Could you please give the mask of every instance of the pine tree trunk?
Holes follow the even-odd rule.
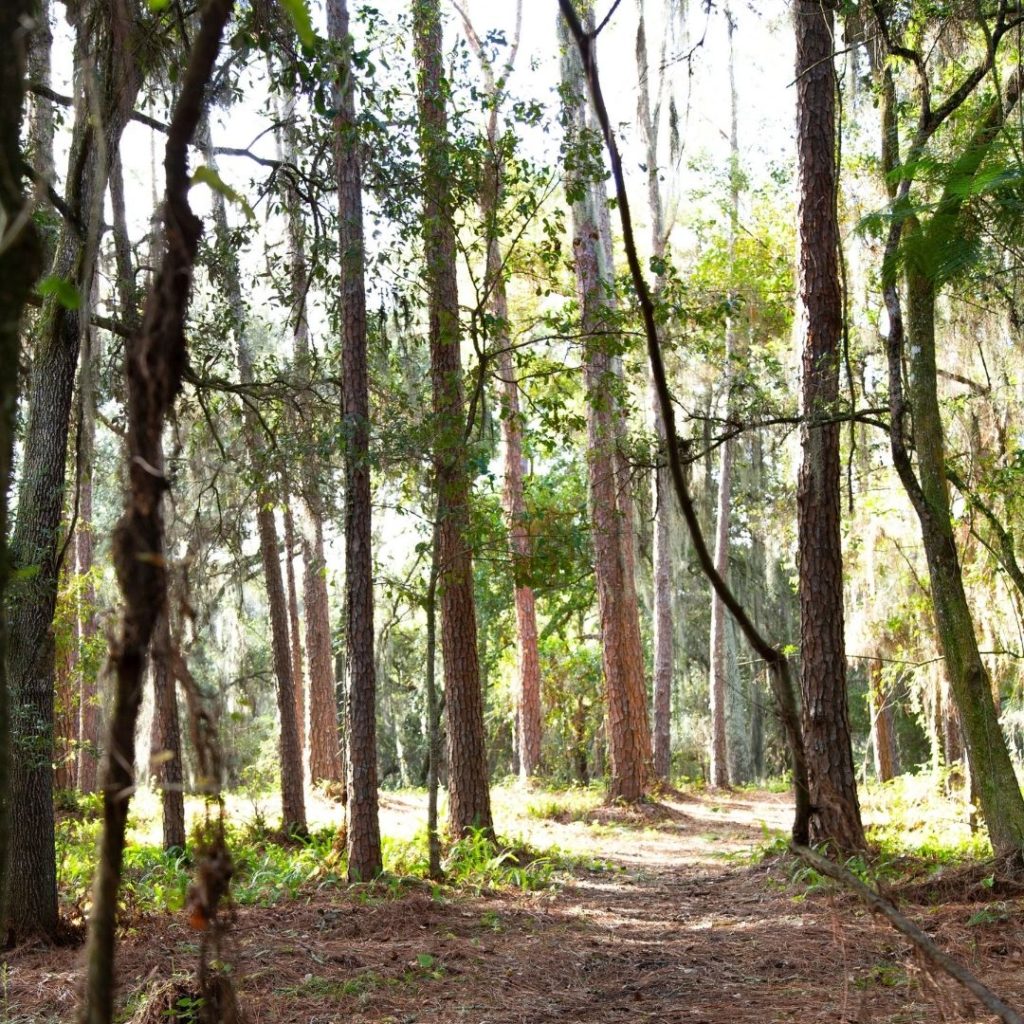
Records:
[[[14,767],[11,806],[12,837],[11,874],[20,884],[9,888],[6,925],[18,935],[33,933],[53,935],[57,926],[56,880],[52,794],[54,647],[52,630],[60,566],[61,522],[65,493],[68,429],[80,340],[80,316],[50,296],[45,300],[39,323],[28,387],[28,409],[15,524],[10,548],[12,565],[35,575],[21,583],[10,617],[8,663],[12,715]],[[79,98],[69,155],[66,203],[85,229],[83,241],[69,223],[61,226],[51,274],[73,282],[87,307],[98,246],[107,171],[99,156],[115,150],[141,83],[139,64],[131,58],[133,19],[118,0],[93,0],[75,6],[75,66],[93,70],[80,79],[98,87],[94,98]],[[105,138],[96,140],[92,102],[97,104]]]
[[[41,245],[33,220],[28,218],[21,233],[0,251],[0,366],[8,368],[0,374],[0,941],[6,940],[6,896],[11,839],[10,816],[11,792],[11,722],[7,658],[10,645],[10,633],[7,620],[11,562],[7,544],[9,533],[9,497],[12,480],[18,406],[18,374],[10,369],[19,365],[21,320],[29,294],[41,267]],[[25,25],[33,12],[32,0],[13,0],[0,6],[0,38],[8,41],[7,53],[0,65],[0,167],[17,168],[22,158],[20,139],[23,112],[26,51]],[[17,174],[0,173],[0,212],[6,225],[14,223],[26,203]]]
[[[456,269],[457,255],[450,188],[449,143],[446,106],[447,86],[443,78],[441,21],[438,0],[412,0],[414,46],[418,73],[419,140],[423,187],[423,232],[428,290],[434,427],[434,462],[438,500],[441,633],[448,733],[449,823],[455,837],[474,827],[493,833],[484,728],[471,553],[468,541],[470,478],[464,434],[465,424]]]
[[[840,337],[842,309],[838,262],[839,237],[836,200],[835,81],[833,62],[833,9],[830,1],[798,0],[795,12],[799,184],[799,287],[803,341],[802,407],[802,457],[798,488],[798,557],[801,622],[801,682],[804,737],[812,805],[812,839],[831,842],[845,851],[864,849],[865,842],[857,794],[847,706],[840,495],[839,425],[819,421],[832,413],[838,398]]]
[[[151,665],[153,677],[154,706],[151,733],[151,768],[161,792],[163,849],[167,851],[184,851],[186,844],[184,801],[184,778],[175,676],[171,670],[171,638],[169,616],[166,607],[160,614],[155,627],[151,650]]]
[[[342,328],[343,419],[345,450],[346,625],[348,692],[348,880],[366,880],[382,873],[382,858],[378,812],[376,726],[376,680],[374,654],[374,600],[371,508],[372,500],[369,427],[370,421],[364,269],[364,242],[360,167],[347,5],[345,0],[328,0],[329,38],[347,48],[336,88],[335,163],[338,178]]]
[[[623,428],[615,397],[619,372],[603,338],[611,306],[607,298],[613,277],[610,264],[610,230],[603,188],[587,182],[572,210],[577,295],[582,313],[582,328],[585,338],[585,380],[587,396],[589,498],[607,703],[607,729],[611,760],[609,799],[634,802],[643,798],[649,785],[652,753],[635,583],[631,497],[628,472],[620,442]],[[559,33],[564,49],[562,77],[572,141],[577,143],[587,122],[585,101],[587,87],[577,49],[567,34],[563,19],[559,17]]]

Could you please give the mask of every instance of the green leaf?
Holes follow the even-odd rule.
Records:
[[[255,219],[253,210],[245,198],[221,179],[217,171],[207,165],[202,165],[196,169],[192,176],[191,181],[193,185],[202,183],[206,185],[229,201],[241,207],[249,220]]]
[[[147,5],[150,11],[155,13],[165,9],[170,5],[170,0],[147,0]]]
[[[77,310],[81,304],[81,298],[77,288],[71,281],[54,275],[48,277],[41,282],[38,289],[41,296],[54,296],[61,305],[70,310]]]
[[[417,961],[420,967],[425,969],[433,967],[435,961],[433,956],[428,953],[419,953],[417,956]]]
[[[41,564],[34,564],[15,569],[11,574],[11,580],[22,582],[28,581],[38,576],[41,571]]]
[[[315,34],[313,30],[308,6],[306,0],[281,0],[281,4],[291,20],[302,45],[308,47],[313,47],[315,40]]]

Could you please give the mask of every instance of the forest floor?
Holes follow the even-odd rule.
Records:
[[[764,791],[670,796],[637,812],[541,794],[526,815],[522,806],[499,809],[499,829],[539,850],[559,848],[575,866],[540,889],[454,890],[424,883],[350,888],[309,885],[269,906],[238,907],[223,954],[232,967],[244,1019],[251,1024],[327,1024],[333,1022],[520,1024],[630,1021],[749,1024],[775,1022],[959,1022],[992,1020],[951,981],[933,975],[888,923],[779,855],[762,857],[756,853],[789,825],[789,799]],[[1013,1006],[1024,1006],[1024,900],[991,892],[976,871],[906,890],[902,909]],[[169,992],[185,992],[197,958],[197,937],[180,913],[144,913],[129,925],[119,947],[121,1020],[172,1023],[189,1019],[165,1010]],[[9,953],[0,973],[0,1020],[7,1024],[71,1021],[81,977],[82,949],[27,946]],[[408,831],[423,812],[419,796],[401,794],[385,798],[382,827]]]

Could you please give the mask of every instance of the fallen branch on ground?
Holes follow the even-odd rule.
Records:
[[[968,989],[994,1014],[1006,1024],[1024,1024],[1024,1019],[970,972],[966,967],[943,951],[929,935],[900,912],[895,906],[864,883],[844,867],[799,844],[790,843],[790,848],[799,858],[819,872],[835,880],[861,897],[872,909],[886,917],[896,929],[913,943],[930,962]]]

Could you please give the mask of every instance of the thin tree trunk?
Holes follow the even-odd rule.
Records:
[[[303,565],[303,602],[305,618],[305,643],[308,677],[308,758],[311,783],[341,784],[343,794],[347,789],[346,771],[347,755],[343,755],[339,726],[340,709],[337,689],[344,684],[335,673],[324,536],[324,505],[319,465],[313,451],[301,459],[297,474],[301,501],[300,531]],[[313,375],[313,356],[310,346],[306,304],[309,282],[302,200],[290,186],[286,194],[291,272],[292,314],[294,329],[295,362],[300,384],[307,387]],[[296,165],[299,142],[295,125],[287,125],[284,131],[285,159]],[[300,390],[298,398],[299,416],[310,430],[316,423],[317,414],[304,390]],[[337,0],[332,0],[327,9],[335,25],[338,21]],[[290,103],[285,110],[286,119],[292,115],[293,109]]]
[[[655,775],[663,781],[668,781],[671,773],[671,703],[674,668],[674,626],[672,604],[673,576],[670,487],[667,468],[664,464],[665,425],[652,381],[649,398],[651,419],[658,444],[657,465],[652,475],[652,501],[654,512],[653,560],[654,694],[653,766]],[[659,70],[659,88],[657,98],[652,107],[644,0],[638,0],[639,17],[636,46],[639,93],[639,118],[644,137],[646,154],[648,211],[651,223],[651,252],[655,261],[664,261],[667,239],[663,199],[661,192],[658,143],[665,75],[664,66]],[[659,276],[654,291],[657,300],[663,276]]]
[[[496,326],[492,345],[497,352],[502,394],[502,429],[504,444],[504,479],[503,504],[508,518],[513,571],[517,645],[516,730],[519,778],[526,784],[536,773],[540,764],[543,720],[536,602],[533,588],[528,582],[533,546],[528,527],[524,487],[524,461],[522,447],[522,420],[515,366],[512,351],[504,266],[498,234],[498,213],[504,189],[504,174],[498,136],[498,115],[518,49],[522,18],[522,0],[517,0],[514,34],[509,55],[502,68],[500,88],[489,58],[467,15],[460,8],[466,32],[483,70],[490,106],[487,128],[487,152],[480,195],[480,212],[487,244],[485,289],[489,310]]]
[[[116,694],[104,766],[104,818],[87,945],[87,975],[81,1017],[83,1024],[111,1024],[114,1004],[114,953],[116,914],[129,801],[134,782],[135,729],[150,639],[159,614],[166,609],[166,573],[163,546],[162,496],[167,484],[163,471],[162,431],[178,391],[187,357],[184,326],[193,266],[202,228],[188,205],[188,149],[201,115],[206,84],[212,74],[224,26],[231,12],[231,0],[209,0],[204,9],[169,129],[166,154],[165,249],[158,278],[148,300],[142,328],[126,345],[128,464],[129,489],[124,512],[114,533],[113,558],[124,601],[120,634],[111,646],[111,662],[116,678]],[[112,42],[129,62],[135,50],[121,34],[133,27],[128,10],[120,10],[114,18]]]
[[[151,734],[151,768],[161,792],[163,849],[169,851],[184,851],[186,844],[184,801],[184,780],[176,684],[171,665],[171,635],[168,609],[164,607],[154,628],[154,635],[151,647],[151,664],[153,676],[154,707]]]
[[[348,691],[348,880],[366,880],[382,873],[382,858],[378,811],[376,727],[376,680],[374,656],[374,600],[371,504],[370,421],[364,269],[364,243],[360,167],[347,0],[328,0],[328,27],[330,39],[346,48],[336,86],[335,141],[335,165],[338,180],[342,330],[343,424],[345,439],[346,624]]]
[[[282,829],[287,832],[304,832],[307,826],[304,798],[304,781],[292,675],[287,602],[280,562],[280,547],[275,514],[275,495],[269,484],[266,466],[258,467],[256,472],[261,481],[256,488],[257,526],[261,559],[264,572],[280,727],[281,788],[282,792]],[[221,191],[213,191],[213,211],[216,243],[222,257],[219,263],[221,281],[231,312],[236,341],[239,378],[242,383],[252,383],[253,368],[237,262],[230,240],[225,198]],[[243,405],[243,425],[250,452],[263,453],[266,446],[260,421],[249,404]],[[206,148],[211,148],[206,128]],[[213,164],[212,153],[207,162]]]
[[[729,783],[729,765],[726,721],[728,680],[726,649],[726,608],[714,590],[712,596],[710,640],[710,707],[711,731],[710,784],[715,787],[727,787]],[[714,563],[717,573],[725,580],[729,580],[729,530],[731,514],[731,500],[733,445],[728,439],[720,447],[719,475],[716,510]]]
[[[865,840],[857,795],[847,704],[841,529],[839,424],[814,422],[832,412],[838,399],[840,335],[843,311],[838,261],[839,238],[836,193],[834,30],[832,0],[798,0],[795,10],[799,189],[799,287],[803,341],[802,392],[802,456],[798,488],[798,559],[801,620],[801,680],[804,738],[812,805],[812,839],[831,842],[844,851],[864,849]]]
[[[283,485],[282,489],[285,500],[284,514],[285,561],[292,676],[295,701],[295,714],[300,758],[300,762],[304,764],[305,746],[305,695],[302,642],[295,575],[294,556],[296,538],[293,515],[290,502],[290,492]]]
[[[607,330],[610,308],[607,296],[613,277],[608,258],[607,210],[603,189],[593,183],[582,183],[582,196],[572,206],[577,293],[586,337],[585,376],[587,396],[589,498],[607,703],[607,720],[612,772],[608,798],[636,802],[644,797],[650,781],[651,744],[634,573],[631,494],[620,447],[619,414],[615,397],[616,368],[601,334]],[[559,34],[565,45],[562,78],[573,145],[579,142],[586,124],[586,83],[579,57],[565,34],[563,19],[559,18]]]
[[[709,658],[710,668],[711,750],[710,782],[714,787],[726,787],[730,782],[729,720],[736,700],[735,692],[736,678],[730,674],[727,653],[727,624],[724,603],[712,587],[711,629]],[[739,223],[740,184],[738,134],[738,103],[735,76],[734,38],[736,23],[728,4],[725,9],[729,43],[730,125],[730,189],[728,257],[730,279],[735,277],[735,246]],[[722,579],[729,581],[729,558],[734,453],[734,442],[727,438],[719,449],[719,468],[716,510],[715,569]],[[732,411],[732,363],[736,353],[736,319],[734,311],[726,318],[724,390],[725,420],[729,421]],[[737,296],[734,280],[730,280],[730,305],[736,306]]]
[[[10,701],[7,657],[10,644],[7,617],[11,562],[7,544],[9,533],[8,499],[12,480],[18,405],[18,374],[10,369],[19,366],[21,320],[29,294],[41,267],[41,247],[33,218],[28,214],[18,169],[22,158],[20,139],[24,98],[24,77],[28,45],[25,28],[34,6],[31,0],[13,0],[0,6],[0,38],[8,41],[6,58],[0,63],[0,210],[5,228],[0,234],[0,366],[8,369],[0,373],[0,927],[0,941],[6,940],[6,897],[10,847],[11,755]]]
[[[428,290],[434,426],[434,460],[438,500],[441,624],[448,734],[449,822],[454,836],[476,827],[493,834],[480,679],[471,550],[468,543],[470,480],[464,435],[465,425],[456,270],[456,244],[450,188],[449,143],[446,106],[447,86],[443,78],[441,18],[437,0],[412,0],[414,46],[418,71],[419,141],[423,181],[423,232]]]
[[[14,728],[14,764],[11,809],[13,831],[11,873],[20,882],[8,892],[7,926],[17,934],[54,934],[57,926],[56,878],[52,798],[53,772],[54,641],[52,631],[61,556],[61,522],[65,493],[68,429],[81,335],[79,311],[66,308],[52,295],[45,300],[36,337],[30,378],[22,473],[18,490],[18,513],[10,548],[12,565],[33,575],[21,583],[10,619],[8,666]],[[93,70],[80,78],[98,90],[93,98],[77,97],[65,202],[84,229],[84,241],[70,224],[62,225],[52,268],[53,275],[75,283],[82,306],[87,309],[98,246],[108,156],[117,146],[141,83],[138,61],[132,60],[134,17],[125,0],[94,0],[75,6],[75,66]]]
[[[439,764],[441,755],[440,717],[441,711],[436,682],[436,650],[437,590],[439,571],[439,529],[435,518],[431,548],[431,564],[425,608],[426,620],[426,680],[428,751],[427,787],[428,791],[428,872],[431,879],[440,880],[443,876],[441,865],[441,847],[438,823]]]

